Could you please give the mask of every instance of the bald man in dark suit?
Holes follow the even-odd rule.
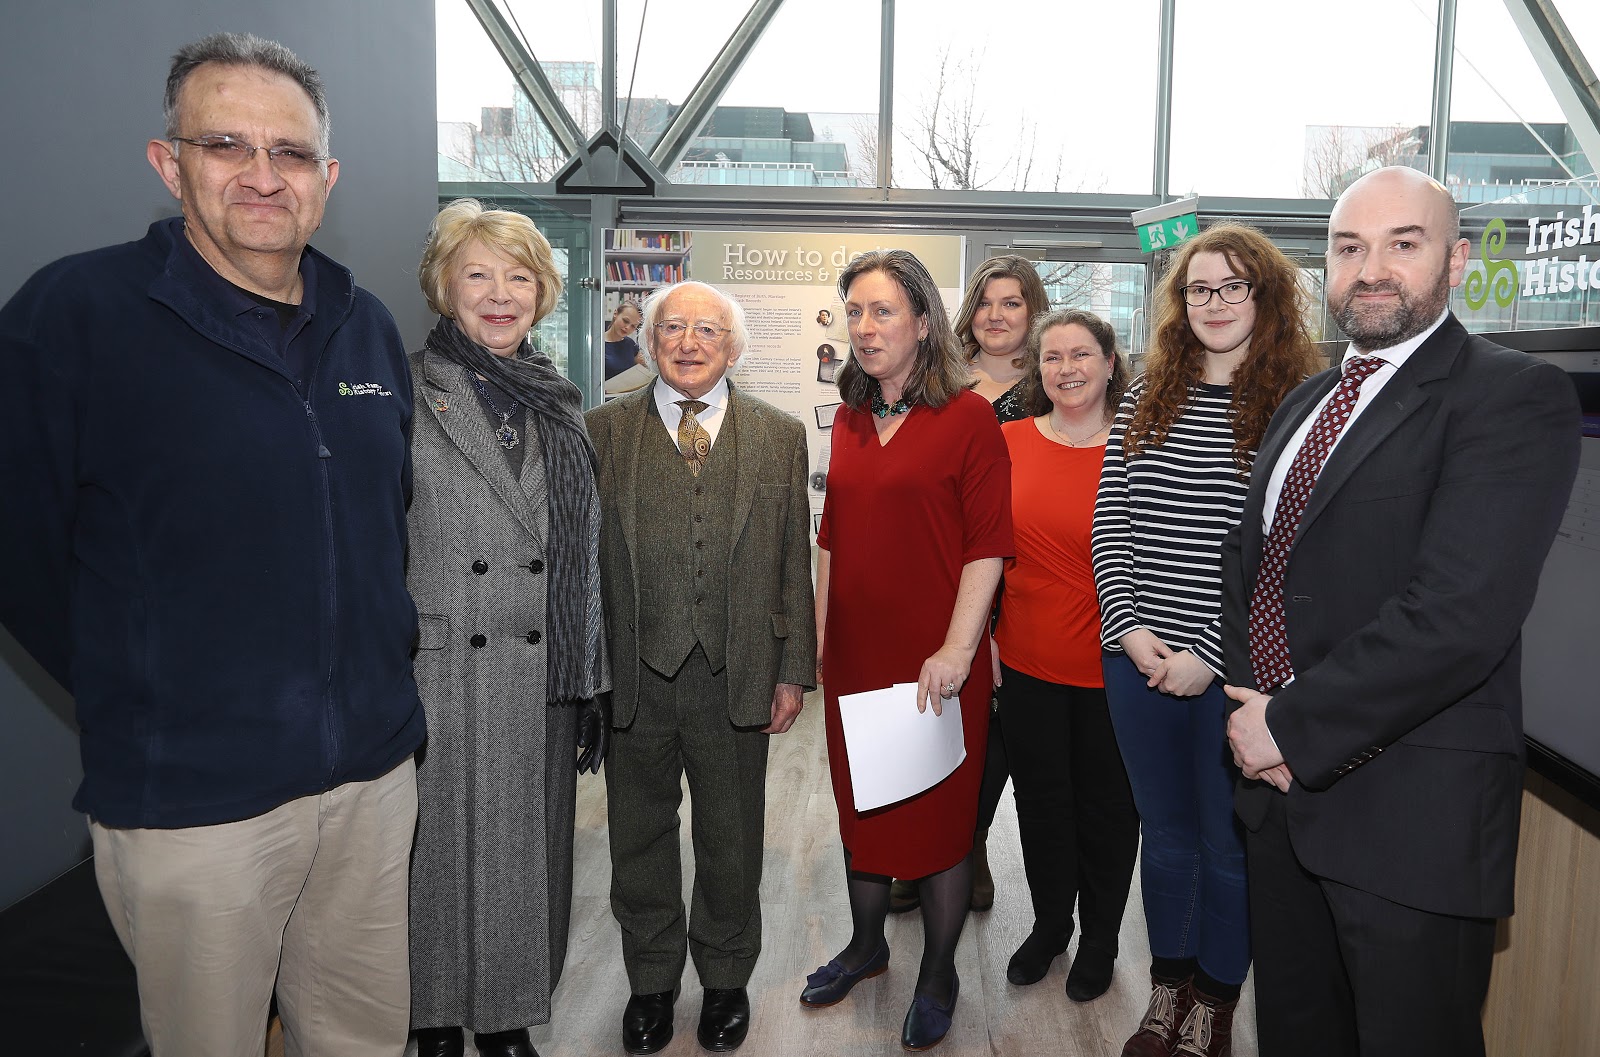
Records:
[[[1415,169],[1389,167],[1364,176],[1340,197],[1331,215],[1327,263],[1329,303],[1352,343],[1341,367],[1313,378],[1287,397],[1262,443],[1241,524],[1224,544],[1225,644],[1233,710],[1228,735],[1243,775],[1235,805],[1246,826],[1259,1036],[1262,1057],[1482,1055],[1481,1009],[1489,981],[1496,918],[1511,914],[1523,765],[1519,635],[1575,477],[1580,417],[1571,381],[1552,365],[1469,334],[1448,310],[1448,292],[1463,279],[1468,253],[1448,191]]]

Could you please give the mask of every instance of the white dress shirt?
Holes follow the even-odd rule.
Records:
[[[1341,360],[1341,367],[1351,359],[1364,356],[1374,356],[1382,359],[1385,363],[1362,382],[1357,401],[1343,430],[1335,441],[1333,448],[1347,435],[1354,422],[1375,399],[1400,366],[1436,331],[1449,314],[1447,309],[1428,329],[1413,338],[1387,349],[1359,350],[1352,341]],[[1269,533],[1284,482],[1291,466],[1313,424],[1338,387],[1337,382],[1326,396],[1311,409],[1284,447],[1267,480],[1262,513],[1262,531],[1264,536]],[[1333,447],[1329,449],[1328,458],[1332,456]]]
[[[725,417],[730,391],[727,379],[725,374],[709,392],[697,398],[708,405],[695,416],[709,436],[713,447]],[[658,375],[654,383],[653,394],[657,409],[675,447],[678,443],[678,427],[684,410],[676,402],[687,398],[681,393],[673,389]]]

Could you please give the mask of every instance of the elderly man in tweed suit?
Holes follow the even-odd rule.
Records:
[[[602,584],[613,668],[615,730],[606,766],[613,876],[610,902],[619,923],[632,996],[623,1015],[624,1048],[631,1054],[654,1054],[673,1037],[673,1006],[687,953],[692,953],[705,992],[697,1037],[708,1051],[730,1051],[742,1044],[750,1024],[746,985],[760,949],[760,904],[767,736],[789,730],[814,679],[815,661],[804,429],[793,417],[732,387],[724,375],[745,348],[743,312],[731,298],[703,283],[687,282],[659,290],[645,305],[642,334],[660,375],[655,384],[587,413],[599,462]],[[681,895],[678,841],[681,778],[686,772],[693,801],[694,887],[687,917]]]

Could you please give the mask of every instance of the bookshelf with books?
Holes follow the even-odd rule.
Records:
[[[631,300],[641,300],[657,287],[681,281],[687,277],[687,261],[690,245],[690,232],[679,230],[641,229],[608,229],[604,254],[605,277],[604,286],[608,292],[614,291]]]

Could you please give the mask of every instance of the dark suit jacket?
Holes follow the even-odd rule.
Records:
[[[1267,707],[1267,723],[1295,777],[1286,806],[1294,852],[1311,872],[1416,908],[1464,916],[1498,917],[1511,913],[1523,760],[1520,688],[1520,631],[1575,478],[1580,418],[1571,381],[1555,366],[1468,334],[1452,315],[1417,349],[1338,442],[1315,486],[1290,554],[1284,589],[1287,635],[1296,677]],[[1261,524],[1266,481],[1292,433],[1339,378],[1334,369],[1310,379],[1287,397],[1264,437],[1240,525],[1224,543],[1224,648],[1230,684],[1253,687],[1246,633],[1248,604],[1263,546]],[[1235,806],[1248,827],[1258,828],[1275,790],[1261,782],[1241,782]]]
[[[805,430],[794,417],[729,385],[738,458],[735,483],[732,549],[728,555],[726,648],[730,721],[737,726],[766,726],[776,683],[785,682],[812,688],[815,680],[815,623],[811,574]],[[639,535],[663,523],[660,513],[638,508],[638,457],[648,429],[664,429],[653,405],[653,385],[591,410],[585,418],[599,458],[598,487],[602,503],[601,544],[602,586],[612,666],[614,726],[630,726],[637,708],[640,665],[637,630],[640,620],[671,619],[672,614],[639,612],[640,578],[650,574],[635,563]]]

